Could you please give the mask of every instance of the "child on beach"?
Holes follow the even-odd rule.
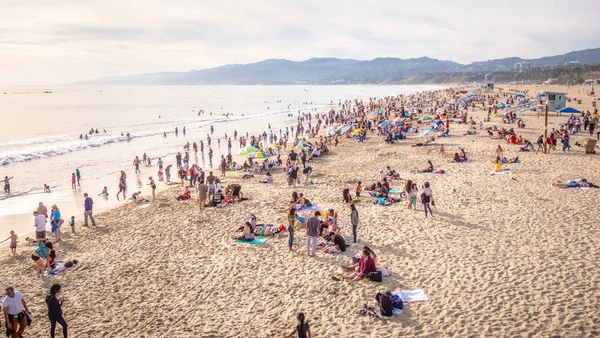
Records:
[[[440,147],[440,152],[443,157],[445,153],[445,149],[443,144],[441,144]]]
[[[49,185],[45,184],[44,185],[44,191],[45,193],[49,193],[51,192],[50,187]]]
[[[305,317],[304,313],[300,312],[297,316],[298,324],[290,334],[286,336],[286,338],[290,338],[294,336],[294,334],[298,333],[298,337],[307,338],[311,338],[311,334],[309,322],[305,321]]]
[[[75,190],[76,188],[76,177],[75,173],[72,173],[72,189]]]
[[[76,233],[75,228],[75,217],[73,216],[71,216],[70,224],[72,233],[74,234]]]
[[[10,232],[10,236],[6,240],[10,239],[10,248],[13,255],[16,255],[17,241],[18,237],[15,232],[11,230]]]
[[[361,181],[358,181],[357,184],[356,189],[355,187],[356,197],[360,197],[361,191],[362,193],[362,188]]]
[[[102,189],[104,190],[99,194],[97,195],[100,196],[107,197],[109,195],[107,191],[107,187],[106,186]]]

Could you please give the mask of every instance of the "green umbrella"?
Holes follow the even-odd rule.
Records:
[[[242,148],[235,154],[240,155],[245,155],[253,153],[257,151],[259,151],[259,149],[251,146],[247,146],[247,147]]]
[[[419,117],[419,121],[427,121],[432,120],[432,117],[425,115],[426,116],[422,116],[420,119]]]

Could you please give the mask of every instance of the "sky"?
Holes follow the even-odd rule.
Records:
[[[365,60],[381,57],[411,58],[424,56],[463,63],[514,56],[530,58],[561,54],[575,50],[600,47],[600,21],[597,16],[600,11],[600,2],[591,0],[554,1],[520,0],[491,1],[439,0],[406,1],[402,0],[371,1],[339,0],[219,0],[142,0],[64,1],[0,0],[0,85],[36,84],[61,84],[110,76],[131,75],[167,71],[184,71],[209,68],[234,63],[250,63],[273,58],[282,58],[299,61],[315,57],[333,57]]]

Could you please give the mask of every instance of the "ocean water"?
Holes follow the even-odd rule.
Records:
[[[10,196],[0,194],[0,240],[12,230],[22,235],[34,230],[32,213],[41,201],[50,209],[51,204],[57,204],[65,220],[75,215],[78,223],[82,220],[84,192],[93,197],[96,211],[120,203],[115,198],[120,170],[126,170],[128,177],[128,195],[135,190],[149,191],[148,176],[156,177],[157,167],[142,167],[142,174],[134,174],[132,160],[146,152],[156,166],[156,159],[160,156],[166,165],[175,163],[175,156],[186,142],[204,141],[206,154],[208,150],[206,139],[212,124],[213,165],[217,165],[221,154],[227,154],[226,134],[232,138],[234,129],[241,135],[262,133],[271,124],[273,133],[279,136],[279,130],[294,125],[299,112],[325,112],[332,108],[337,109],[339,102],[348,99],[378,97],[410,93],[437,88],[433,86],[387,86],[358,85],[354,86],[117,86],[93,87],[86,86],[44,87],[0,87],[0,116],[2,123],[0,138],[0,177],[13,176]],[[81,187],[71,189],[71,174],[78,168],[82,174]],[[207,169],[208,157],[190,155],[192,161]],[[91,128],[98,129],[99,133],[90,135],[88,140],[80,140],[80,134],[85,135]],[[96,197],[106,185],[111,196],[107,198]],[[51,186],[52,193],[43,193],[43,184]],[[240,148],[233,140],[233,153]],[[178,136],[173,132],[177,126],[180,131]],[[184,126],[187,130],[185,135],[181,132]],[[160,190],[164,182],[157,182]],[[204,110],[204,114],[198,115],[198,110]],[[130,133],[131,138],[120,135]],[[221,145],[216,144],[220,137]]]

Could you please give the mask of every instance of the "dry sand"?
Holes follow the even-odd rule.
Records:
[[[34,249],[21,244],[17,258],[1,257],[1,284],[12,284],[23,293],[35,317],[33,326],[26,330],[25,337],[48,336],[49,324],[43,299],[51,283],[61,282],[66,300],[63,309],[73,337],[280,337],[292,331],[297,311],[304,311],[311,324],[313,337],[388,337],[411,336],[454,337],[480,336],[509,337],[539,336],[586,337],[600,334],[599,241],[597,190],[563,190],[551,187],[552,181],[583,178],[600,185],[598,155],[584,155],[583,148],[575,148],[569,153],[553,152],[548,155],[518,152],[518,147],[480,135],[441,139],[449,153],[463,146],[474,163],[454,164],[438,153],[439,147],[413,148],[414,136],[390,146],[372,135],[364,144],[344,139],[331,155],[314,162],[316,185],[294,189],[287,187],[284,174],[278,171],[273,186],[240,180],[241,173],[229,174],[227,182],[240,182],[249,200],[229,208],[200,213],[194,201],[176,202],[177,188],[165,191],[146,210],[129,203],[96,216],[99,228],[80,229],[78,235],[65,235],[66,241],[57,245],[60,258],[79,259],[80,265],[57,277],[35,278],[30,254]],[[400,170],[403,179],[431,183],[436,202],[434,218],[425,218],[420,205],[418,211],[406,210],[405,203],[384,207],[371,204],[371,197],[356,205],[360,214],[359,244],[338,255],[317,254],[316,259],[304,256],[304,232],[296,233],[296,252],[287,252],[287,231],[259,246],[234,243],[231,239],[252,211],[261,223],[284,223],[285,214],[274,209],[285,205],[292,191],[303,192],[313,203],[338,211],[347,242],[352,241],[348,207],[342,203],[341,190],[346,187],[353,189],[356,181],[370,182],[378,170],[388,165]],[[374,295],[381,290],[420,289],[426,290],[430,302],[406,304],[405,313],[384,321],[356,314],[363,303],[374,303]],[[392,268],[393,274],[381,283],[333,282],[329,276],[342,274],[339,266],[346,263],[366,244],[378,254],[378,265]],[[494,151],[500,143],[508,156],[519,156],[523,163],[506,165],[513,170],[513,175],[490,176]],[[542,131],[543,118],[528,113],[524,136],[533,142]],[[429,158],[436,167],[447,171],[446,175],[415,175],[409,171],[423,168]],[[452,133],[461,136],[468,126],[452,124]],[[394,180],[391,187],[401,189],[404,181]],[[478,122],[485,114],[478,110],[473,114]],[[581,134],[573,138],[571,145],[586,138]],[[582,106],[590,110],[589,96]],[[497,118],[490,124],[502,125]],[[586,99],[585,94],[571,94]]]

